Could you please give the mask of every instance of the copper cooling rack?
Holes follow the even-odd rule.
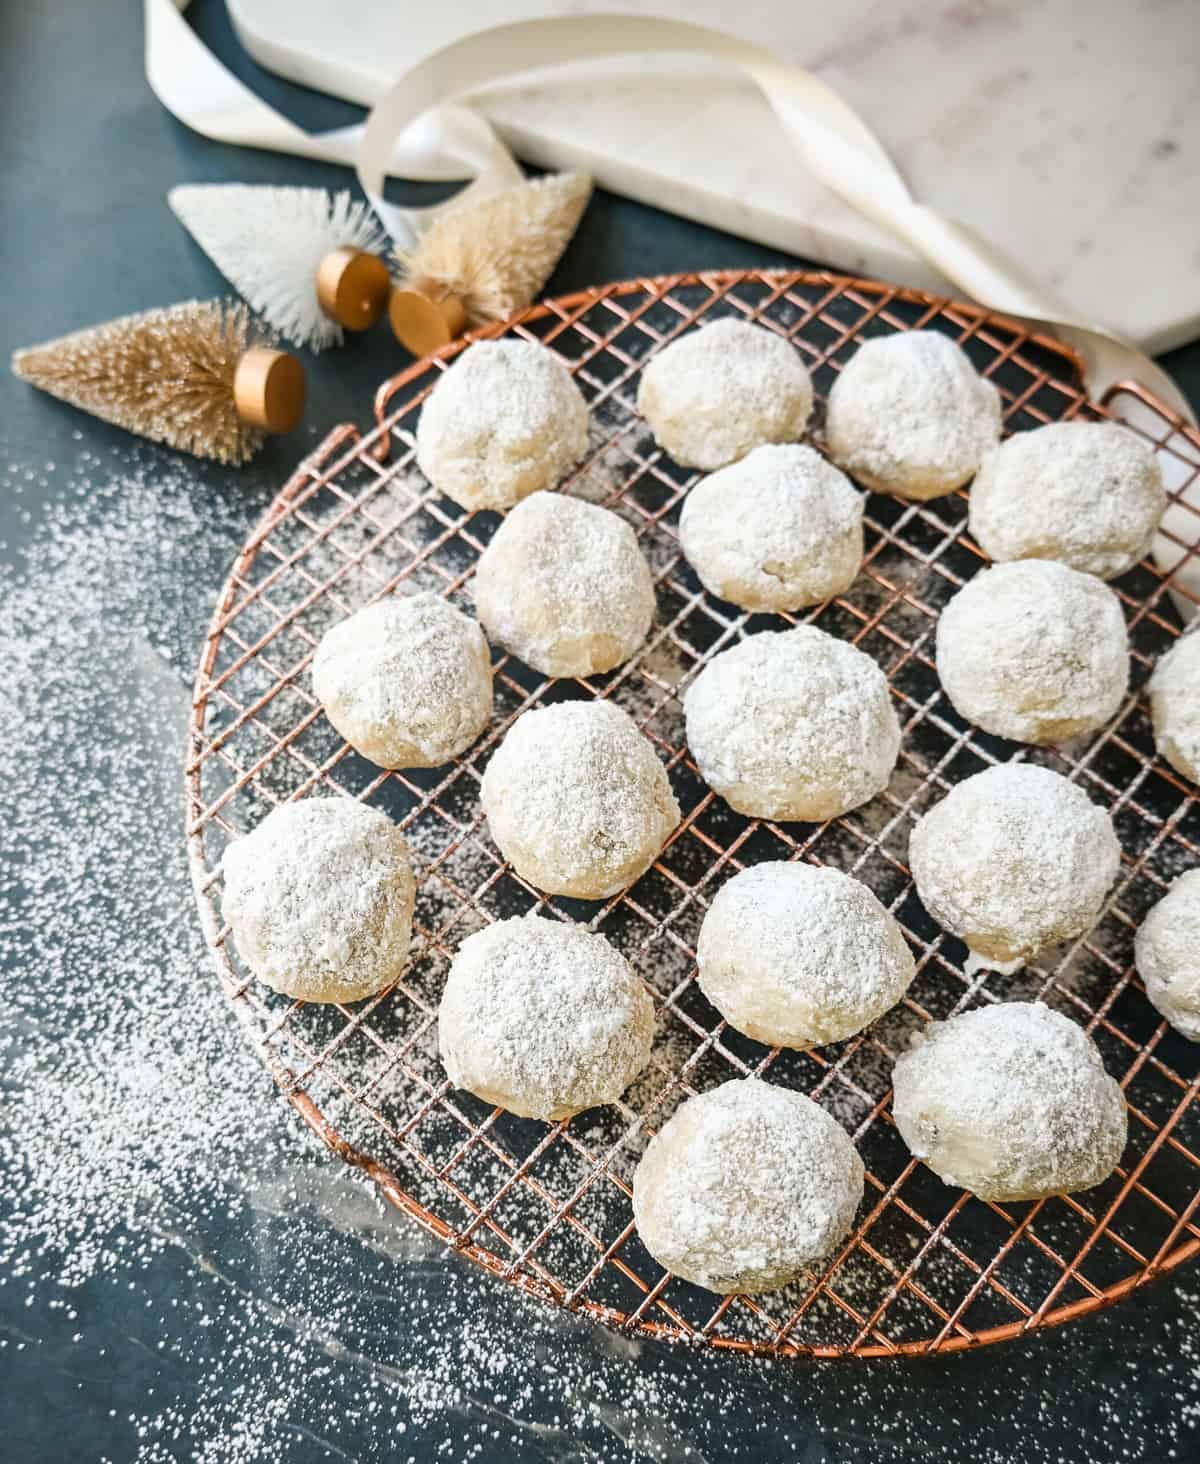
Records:
[[[965,493],[922,505],[869,496],[866,564],[850,592],[802,617],[862,647],[886,669],[905,733],[899,766],[885,795],[827,825],[779,825],[737,816],[700,781],[683,739],[680,694],[708,657],[744,635],[792,618],[745,615],[705,594],[679,552],[675,526],[691,476],[659,453],[633,406],[640,367],[666,342],[702,319],[734,314],[792,338],[810,364],[820,399],[861,338],[923,326],[950,333],[1002,391],[1008,430],[1127,405],[1160,451],[1176,496],[1200,471],[1200,440],[1135,385],[1090,407],[1069,351],[968,305],[822,272],[723,272],[638,280],[570,295],[523,312],[502,331],[548,344],[567,362],[593,409],[592,449],[565,488],[616,508],[637,527],[657,581],[657,620],[643,652],[615,673],[589,681],[549,682],[507,656],[496,657],[497,713],[485,738],[455,765],[430,772],[383,773],[348,750],[325,721],[309,687],[310,655],[327,625],[398,586],[432,588],[469,610],[474,563],[500,520],[466,513],[432,491],[413,465],[413,437],[422,399],[461,347],[415,365],[380,388],[373,431],[338,428],[282,490],[246,543],[221,593],[199,660],[187,766],[187,838],[201,917],[227,997],[285,1096],[337,1155],[366,1172],[393,1203],[454,1249],[539,1298],[636,1333],[758,1353],[875,1356],[962,1349],[1077,1318],[1112,1302],[1200,1250],[1200,1053],[1157,1019],[1131,960],[1135,925],[1180,870],[1200,864],[1200,799],[1155,753],[1141,686],[1181,627],[1164,578],[1148,561],[1118,581],[1133,644],[1134,682],[1118,717],[1102,735],[1063,750],[1023,750],[966,726],[941,694],[932,659],[937,610],[983,563],[967,534]],[[632,1223],[628,1182],[645,1140],[683,1098],[730,1078],[762,1071],[822,1102],[854,1136],[867,1167],[867,1193],[855,1231],[820,1276],[769,1297],[721,1299],[666,1275],[641,1247]],[[919,1024],[997,998],[1041,997],[1090,1030],[1130,1102],[1130,1140],[1118,1173],[1095,1190],[1032,1204],[988,1204],[944,1185],[907,1154],[889,1115],[891,1061]],[[523,1121],[449,1088],[436,1054],[436,1008],[449,960],[462,937],[488,921],[532,909],[589,923],[624,951],[655,994],[660,1030],[651,1066],[622,1102],[552,1126]],[[420,876],[412,965],[393,989],[353,1007],[307,1006],[276,996],[244,974],[218,911],[222,849],[283,799],[316,795],[355,797],[385,809],[407,833]],[[963,947],[932,924],[914,895],[905,860],[913,820],[962,776],[1015,756],[1057,767],[1114,813],[1124,852],[1120,878],[1099,925],[1072,946],[1014,976],[963,977]],[[905,1001],[861,1036],[815,1052],[772,1052],[729,1029],[693,983],[696,930],[717,887],[742,866],[769,858],[803,858],[854,872],[895,912],[917,955],[918,975]],[[477,804],[481,770],[515,716],[535,703],[607,695],[633,713],[666,763],[685,817],[654,868],[623,895],[600,905],[546,898],[520,881],[493,848]]]

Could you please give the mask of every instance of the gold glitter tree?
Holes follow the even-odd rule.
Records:
[[[396,252],[402,275],[390,305],[391,321],[397,337],[417,355],[439,348],[465,329],[504,318],[529,304],[545,284],[575,231],[591,194],[592,182],[586,174],[570,172],[535,179],[438,215],[411,252]]]
[[[14,353],[11,366],[17,376],[61,400],[134,433],[195,455],[230,464],[242,464],[260,448],[265,431],[286,431],[296,424],[304,404],[303,370],[293,358],[266,346],[244,304],[193,301],[120,318]]]

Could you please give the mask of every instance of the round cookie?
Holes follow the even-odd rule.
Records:
[[[648,1145],[633,1178],[633,1211],[640,1239],[653,1258],[668,1270],[690,1282],[719,1293],[760,1293],[784,1287],[835,1250],[850,1229],[864,1190],[864,1166],[849,1136],[830,1115],[802,1094],[752,1078],[731,1081],[684,1102]]]
[[[1182,874],[1172,883],[1167,893],[1148,913],[1139,927],[1135,941],[1136,964],[1150,1000],[1163,1017],[1182,1035],[1193,1041],[1200,1041],[1200,868]]]
[[[824,821],[870,800],[886,786],[898,757],[901,734],[883,673],[871,658],[852,646],[808,625],[785,631],[756,634],[712,658],[683,697],[689,747],[705,781],[737,811],[748,816],[784,820]]]
[[[978,470],[984,453],[995,445],[1000,435],[1001,405],[996,387],[978,375],[962,349],[938,331],[906,331],[865,341],[836,379],[827,399],[826,439],[831,458],[865,487],[909,499],[926,500],[942,496],[965,484]]]
[[[960,715],[993,735],[1033,744],[1054,744],[1101,728],[1117,714],[1127,688],[1130,662],[1125,622],[1118,596],[1097,578],[1052,561],[1031,559],[997,565],[973,577],[948,603],[939,618],[936,635],[936,665],[945,692]]]
[[[811,413],[813,396],[810,376],[798,350],[776,332],[736,319],[722,319],[677,338],[642,369],[636,405],[651,427],[658,445],[681,465],[710,472],[728,465],[762,444],[796,441],[803,433]]]
[[[492,709],[492,673],[487,643],[477,623],[435,594],[423,593],[411,596],[396,595],[367,606],[330,629],[320,641],[312,663],[313,688],[335,730],[363,756],[384,768],[436,767],[446,763],[467,749],[487,725]]]
[[[1200,784],[1200,634],[1194,633],[1180,638],[1159,660],[1149,682],[1149,696],[1157,752],[1180,773],[1193,782]]]
[[[494,842],[519,874],[538,890],[585,899],[604,899],[626,888],[652,865],[681,816],[665,771],[652,746],[626,713],[609,701],[575,701],[527,711],[515,721],[491,759],[482,780],[481,801]]]
[[[764,862],[741,871],[721,887],[703,920],[697,944],[698,983],[707,998],[735,1029],[770,1046],[802,1048],[843,1040],[862,1030],[901,998],[915,976],[915,963],[896,921],[863,883],[836,870],[797,862]]]
[[[455,956],[439,1007],[438,1036],[441,1058],[453,1085],[523,1117],[556,1121],[602,1103],[615,1102],[649,1061],[655,1023],[652,999],[625,959],[604,938],[575,925],[530,914],[496,923],[464,939]]]
[[[475,342],[453,361],[424,403],[416,434],[416,456],[419,467],[437,490],[467,510],[508,508],[538,490],[553,488],[588,448],[588,411],[580,391],[559,358],[544,346],[523,340],[503,339]]]
[[[985,457],[969,494],[969,532],[993,561],[1032,559],[1055,560],[1108,580],[1128,570],[1148,553],[1167,500],[1160,467],[1152,450],[1135,434],[1113,422],[1068,421],[1053,423],[1011,436]]]
[[[678,529],[684,553],[709,592],[746,610],[791,611],[822,602],[847,589],[857,575],[862,556],[864,500],[847,478],[810,447],[799,445],[765,445],[752,450],[745,458],[703,479],[687,494]]]
[[[918,821],[910,838],[909,861],[919,897],[932,917],[969,947],[968,973],[983,966],[1012,973],[1047,947],[1083,934],[1095,921],[1119,869],[1120,851],[1111,818],[1076,785],[1047,768],[1008,762],[964,779]]]
[[[222,911],[243,961],[262,982],[287,996],[310,1002],[350,1002],[369,996],[389,985],[403,970],[408,953],[416,887],[405,842],[390,818],[353,800],[309,798],[277,806],[251,833],[231,844],[224,853]]]
[[[1104,1181],[1119,1162],[1127,1136],[1126,1104],[1120,1086],[1106,1071],[1095,1043],[1078,1025],[1041,1003],[1008,1002],[977,1009],[929,1025],[893,1068],[893,1116],[907,1147],[947,1184],[960,1186],[984,1199],[1000,1202],[1030,1200],[1087,1189]]]
[[[560,494],[535,495],[512,510],[480,557],[474,583],[477,614],[491,639],[543,674],[556,677],[581,677],[608,671],[631,657],[645,640],[653,620],[655,599],[652,575],[631,526],[615,512]]]

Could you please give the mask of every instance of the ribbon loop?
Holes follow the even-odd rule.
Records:
[[[1186,424],[1196,424],[1190,404],[1167,374],[1137,348],[1102,327],[1073,320],[1070,310],[970,228],[917,202],[880,142],[862,119],[814,74],[722,32],[685,22],[644,16],[591,15],[516,22],[485,29],[441,48],[404,72],[373,109],[364,127],[307,135],[261,101],[215,60],[185,23],[173,0],[145,0],[147,78],[166,108],[205,136],[357,166],[359,181],[388,230],[406,248],[435,213],[509,186],[522,177],[517,164],[491,124],[461,101],[480,88],[518,75],[571,62],[634,53],[694,53],[740,69],[761,90],[803,165],[846,203],[909,243],[967,296],[1034,329],[1050,331],[1078,351],[1085,364],[1087,386],[1097,400],[1122,382],[1135,381],[1151,391]],[[400,208],[384,198],[384,179],[392,172],[415,178],[446,177],[447,159],[456,160],[469,185],[449,202],[426,208]],[[1160,535],[1153,552],[1164,574],[1177,567],[1182,553],[1177,542]],[[1200,566],[1193,561],[1179,572],[1200,592]],[[1188,502],[1200,512],[1200,483],[1187,489]],[[1177,596],[1181,610],[1190,617],[1196,606]],[[1113,413],[1126,411],[1119,395]]]

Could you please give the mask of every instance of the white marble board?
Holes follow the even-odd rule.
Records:
[[[877,131],[921,200],[971,223],[1034,273],[1085,320],[1107,324],[1157,352],[1200,335],[1200,4],[1193,0],[747,0],[734,7],[716,0],[624,0],[619,6],[583,0],[461,0],[439,6],[407,0],[228,0],[238,37],[260,63],[288,78],[369,105],[401,70],[458,36],[508,20],[612,9],[678,16],[729,30],[810,68],[843,95]],[[836,267],[935,289],[948,286],[877,227],[861,219],[800,169],[769,112],[752,88],[727,71],[683,57],[591,63],[490,91],[479,102],[520,156],[537,165],[585,167],[607,188]]]

